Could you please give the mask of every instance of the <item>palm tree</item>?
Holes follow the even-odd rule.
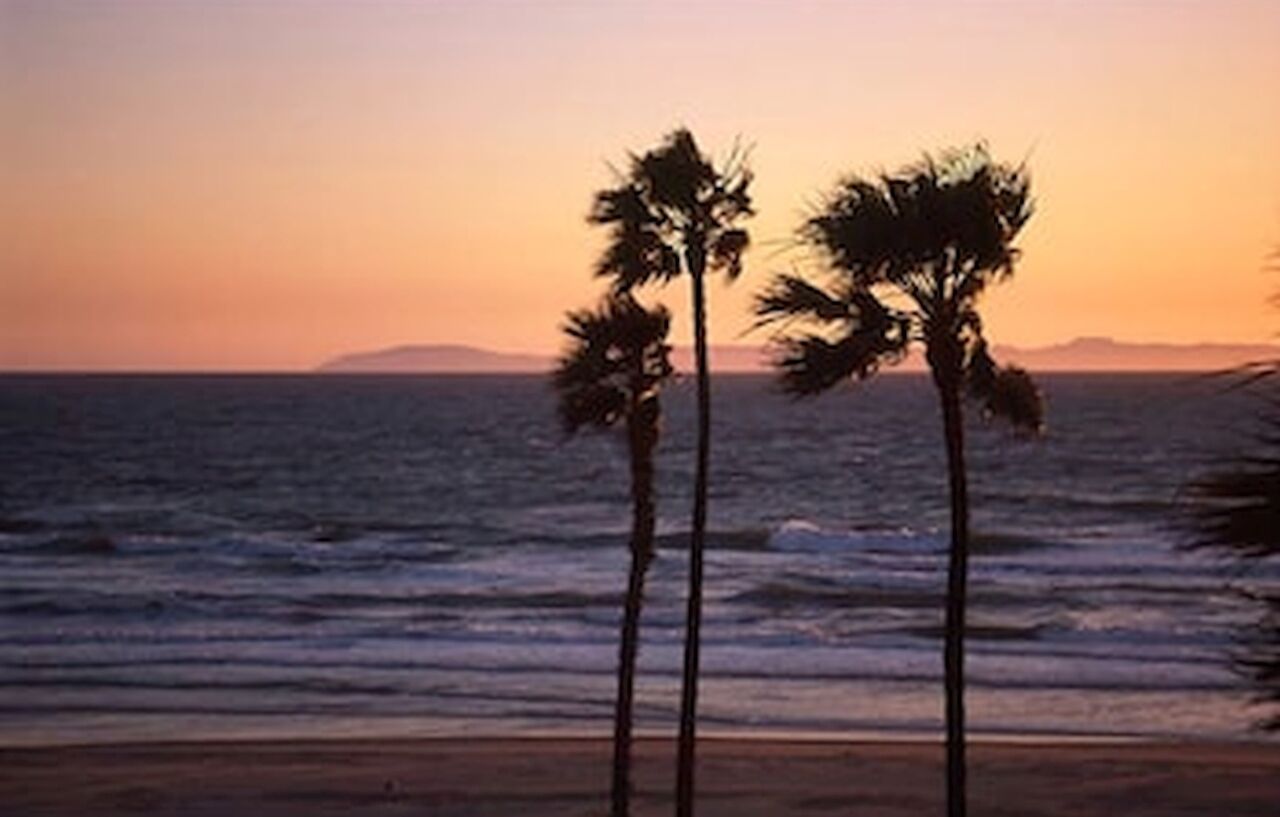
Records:
[[[948,466],[951,528],[946,599],[944,665],[946,704],[948,815],[965,815],[964,646],[969,540],[962,395],[979,399],[986,414],[1005,417],[1021,428],[1038,432],[1043,422],[1039,391],[1023,369],[995,365],[984,339],[976,302],[988,284],[1009,278],[1019,253],[1011,244],[1030,216],[1029,180],[1023,168],[994,163],[983,145],[929,157],[892,175],[846,178],[800,230],[800,239],[827,261],[827,280],[816,284],[797,274],[780,274],[756,300],[761,324],[780,322],[808,324],[808,331],[774,339],[783,389],[796,396],[815,395],[851,378],[860,380],[872,376],[880,366],[899,362],[914,342],[922,344],[940,402]]]
[[[628,294],[614,295],[606,299],[597,311],[583,310],[569,313],[564,329],[570,341],[553,374],[553,384],[559,396],[558,411],[564,428],[571,434],[585,427],[608,428],[624,425],[628,444],[632,497],[631,558],[620,639],[611,796],[612,817],[627,817],[630,791],[630,751],[639,624],[647,569],[654,552],[655,503],[654,498],[654,453],[659,437],[661,384],[673,374],[666,342],[671,317],[665,308],[646,309]]]
[[[609,242],[597,266],[597,274],[612,278],[615,291],[624,291],[653,281],[665,283],[684,273],[691,280],[697,391],[697,438],[695,484],[689,557],[688,592],[677,769],[676,807],[678,817],[691,817],[693,809],[694,769],[704,547],[707,511],[707,478],[709,455],[710,400],[704,279],[708,270],[722,270],[732,281],[742,272],[742,256],[749,243],[748,233],[734,225],[753,214],[748,190],[752,179],[743,152],[735,149],[725,166],[718,169],[703,155],[689,130],[680,128],[668,135],[660,146],[641,155],[631,155],[628,172],[619,175],[618,186],[598,192],[588,221],[610,227]]]
[[[1280,559],[1280,359],[1249,364],[1230,373],[1236,377],[1233,388],[1253,388],[1263,398],[1258,428],[1250,455],[1241,457],[1194,482],[1191,487],[1193,546],[1213,548],[1248,561]],[[1270,704],[1274,711],[1259,724],[1266,731],[1280,731],[1280,592],[1264,591],[1260,596],[1264,611],[1257,631],[1243,638],[1247,648],[1237,659],[1237,666],[1255,685],[1257,701]],[[1280,248],[1271,255],[1273,270],[1280,271]],[[1271,301],[1280,306],[1280,292]]]
[[[1280,381],[1269,380],[1252,452],[1201,478],[1191,486],[1194,538],[1192,546],[1208,547],[1234,555],[1245,563],[1280,559]],[[1245,649],[1236,658],[1237,668],[1254,683],[1257,701],[1280,707],[1280,593],[1270,589],[1257,595],[1263,610],[1259,626],[1241,639]],[[1275,709],[1258,725],[1266,731],[1280,731],[1280,709]],[[1270,378],[1280,372],[1280,361],[1252,373],[1253,377]]]

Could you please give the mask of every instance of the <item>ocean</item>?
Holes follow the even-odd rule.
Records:
[[[525,376],[0,376],[0,745],[187,739],[610,733],[629,517],[626,452],[617,436],[561,434],[546,378]],[[1187,483],[1223,452],[1247,450],[1251,401],[1194,375],[1049,375],[1040,378],[1049,406],[1047,435],[1030,442],[973,416],[968,441],[974,536],[968,667],[971,735],[1012,739],[1182,738],[1257,739],[1248,685],[1229,668],[1237,637],[1256,619],[1248,590],[1280,586],[1280,574],[1181,549],[1180,500]],[[940,628],[947,518],[945,467],[937,402],[924,375],[894,375],[803,403],[778,394],[764,376],[716,378],[701,702],[702,734],[939,737],[942,719]],[[693,448],[693,383],[687,379],[668,389],[659,462],[659,553],[651,571],[642,626],[636,720],[641,733],[672,734],[676,724]]]

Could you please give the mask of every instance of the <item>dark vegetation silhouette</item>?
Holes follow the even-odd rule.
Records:
[[[689,555],[688,593],[677,764],[676,809],[677,817],[692,817],[693,803],[703,567],[707,510],[710,410],[710,392],[707,344],[705,278],[708,271],[722,271],[731,280],[739,276],[750,236],[736,224],[753,214],[749,191],[752,175],[746,164],[745,152],[736,148],[722,167],[717,168],[701,151],[692,134],[683,128],[671,132],[657,148],[631,157],[626,172],[619,172],[617,186],[597,193],[589,221],[610,228],[608,244],[598,264],[596,274],[610,278],[615,291],[624,292],[652,282],[665,283],[686,274],[691,282],[697,397],[697,436],[694,496]]]
[[[1194,482],[1191,487],[1193,547],[1208,548],[1234,556],[1248,564],[1280,559],[1280,360],[1259,361],[1229,373],[1232,388],[1248,389],[1259,398],[1258,428],[1249,440],[1250,451]],[[1264,591],[1258,596],[1263,608],[1258,626],[1242,638],[1243,650],[1235,657],[1237,668],[1254,683],[1257,702],[1269,705],[1270,712],[1258,723],[1263,730],[1280,731],[1280,591]],[[1273,269],[1280,271],[1280,249],[1273,256]],[[1280,294],[1272,297],[1272,302],[1280,306]]]
[[[646,309],[628,294],[613,294],[598,309],[569,312],[564,329],[569,342],[552,376],[559,400],[558,411],[563,427],[571,434],[585,428],[610,429],[623,426],[628,446],[632,508],[629,571],[620,639],[615,717],[611,804],[611,817],[626,817],[629,811],[630,785],[630,753],[633,717],[634,687],[645,579],[654,551],[655,506],[654,491],[654,455],[660,432],[660,390],[673,371],[666,342],[671,318],[665,308]]]
[[[778,274],[755,302],[761,325],[783,325],[773,340],[782,388],[795,396],[815,395],[849,379],[862,380],[874,375],[880,367],[901,361],[913,343],[922,343],[941,407],[949,480],[951,526],[944,631],[948,815],[962,817],[966,812],[964,645],[969,545],[968,506],[962,397],[975,398],[986,414],[1007,418],[1018,428],[1037,433],[1042,428],[1043,408],[1040,393],[1024,369],[996,365],[985,341],[976,302],[988,285],[1010,278],[1019,252],[1012,243],[1032,213],[1026,169],[993,162],[984,145],[928,156],[894,174],[846,178],[800,229],[800,240],[826,261],[823,276],[815,282],[797,274]],[[788,335],[787,325],[801,327]]]

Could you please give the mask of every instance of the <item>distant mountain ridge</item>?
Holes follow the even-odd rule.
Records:
[[[378,350],[348,354],[337,357],[323,363],[317,370],[326,373],[509,373],[546,371],[551,364],[551,357],[530,354],[498,352],[464,345],[445,344],[441,345],[404,345]]]
[[[322,363],[316,371],[326,373],[539,373],[550,371],[556,359],[550,355],[504,352],[457,344],[421,345],[403,345],[380,350],[342,355]],[[763,347],[743,345],[711,346],[712,366],[724,371],[764,371],[767,365]],[[677,346],[672,353],[673,363],[679,371],[693,371],[692,349]]]
[[[1280,344],[1231,344],[1215,343],[1185,344],[1120,342],[1106,337],[1081,337],[1065,343],[1035,348],[996,346],[994,352],[997,359],[1006,363],[1016,363],[1032,371],[1209,371],[1227,369],[1251,362],[1280,359]]]
[[[1259,360],[1280,359],[1280,344],[1191,344],[1129,343],[1101,337],[1083,337],[1061,344],[1039,347],[996,346],[993,353],[1001,363],[1016,363],[1032,371],[1210,371],[1224,369]],[[407,345],[338,356],[318,366],[318,373],[545,373],[555,364],[553,355],[504,352],[457,344]],[[767,369],[768,359],[765,347],[757,345],[714,345],[709,349],[713,370],[725,372],[759,372]],[[673,362],[678,370],[688,372],[693,369],[691,348],[678,346],[672,351]],[[901,366],[906,370],[922,370],[924,361],[914,354]]]

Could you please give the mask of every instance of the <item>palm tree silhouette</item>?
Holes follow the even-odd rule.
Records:
[[[619,186],[597,193],[589,221],[610,227],[609,243],[598,264],[596,274],[612,278],[616,292],[655,281],[665,283],[685,273],[691,280],[697,391],[697,448],[689,562],[689,580],[677,768],[676,807],[677,817],[692,817],[693,801],[697,695],[709,451],[710,402],[704,277],[709,269],[723,271],[732,281],[742,272],[742,256],[749,243],[748,233],[734,225],[753,214],[748,190],[752,179],[744,152],[735,148],[727,163],[719,169],[703,155],[690,131],[680,128],[669,134],[659,146],[641,155],[631,155],[628,172],[619,175]]]
[[[1201,478],[1191,485],[1193,524],[1196,536],[1192,546],[1213,548],[1233,555],[1245,563],[1280,559],[1280,379],[1271,379],[1266,384],[1260,426],[1251,452]],[[1262,589],[1257,596],[1263,611],[1256,629],[1241,637],[1242,651],[1235,658],[1236,668],[1254,684],[1256,702],[1269,704],[1273,709],[1258,725],[1266,731],[1280,731],[1280,592]],[[1254,378],[1275,378],[1280,372],[1280,361],[1250,373]]]
[[[1018,252],[1011,244],[1030,216],[1029,179],[1022,167],[1013,168],[993,162],[984,145],[929,156],[893,175],[847,178],[800,229],[800,241],[816,249],[828,264],[827,280],[815,284],[796,274],[779,274],[755,302],[761,325],[778,322],[808,324],[809,331],[775,338],[776,360],[784,390],[797,396],[816,395],[845,380],[870,378],[882,365],[900,362],[914,342],[922,343],[941,406],[948,466],[951,528],[946,599],[944,665],[946,704],[948,815],[963,817],[966,807],[964,720],[964,644],[969,542],[962,395],[979,399],[987,414],[1005,417],[1021,428],[1038,432],[1043,416],[1040,394],[1025,370],[998,366],[989,354],[976,304],[987,285],[1010,277]]]
[[[1259,423],[1249,455],[1239,457],[1195,481],[1190,489],[1193,533],[1192,547],[1211,547],[1250,562],[1280,559],[1280,359],[1252,363],[1227,374],[1234,377],[1231,388],[1250,388],[1262,399]],[[1270,704],[1273,711],[1258,724],[1266,731],[1280,731],[1280,592],[1272,590],[1260,592],[1263,613],[1257,631],[1244,637],[1245,651],[1237,657],[1237,667],[1254,683],[1257,701]],[[1271,268],[1280,273],[1280,248],[1271,254]],[[1280,292],[1272,296],[1272,303],[1280,306]]]
[[[588,426],[603,429],[624,425],[628,444],[632,497],[631,558],[620,639],[611,796],[612,817],[627,817],[630,791],[630,751],[639,624],[646,572],[654,552],[655,503],[654,498],[654,453],[660,433],[660,388],[673,373],[666,341],[671,318],[665,308],[646,309],[628,294],[613,294],[597,309],[569,312],[564,329],[570,341],[553,374],[553,384],[559,396],[558,412],[565,430],[572,433]]]

